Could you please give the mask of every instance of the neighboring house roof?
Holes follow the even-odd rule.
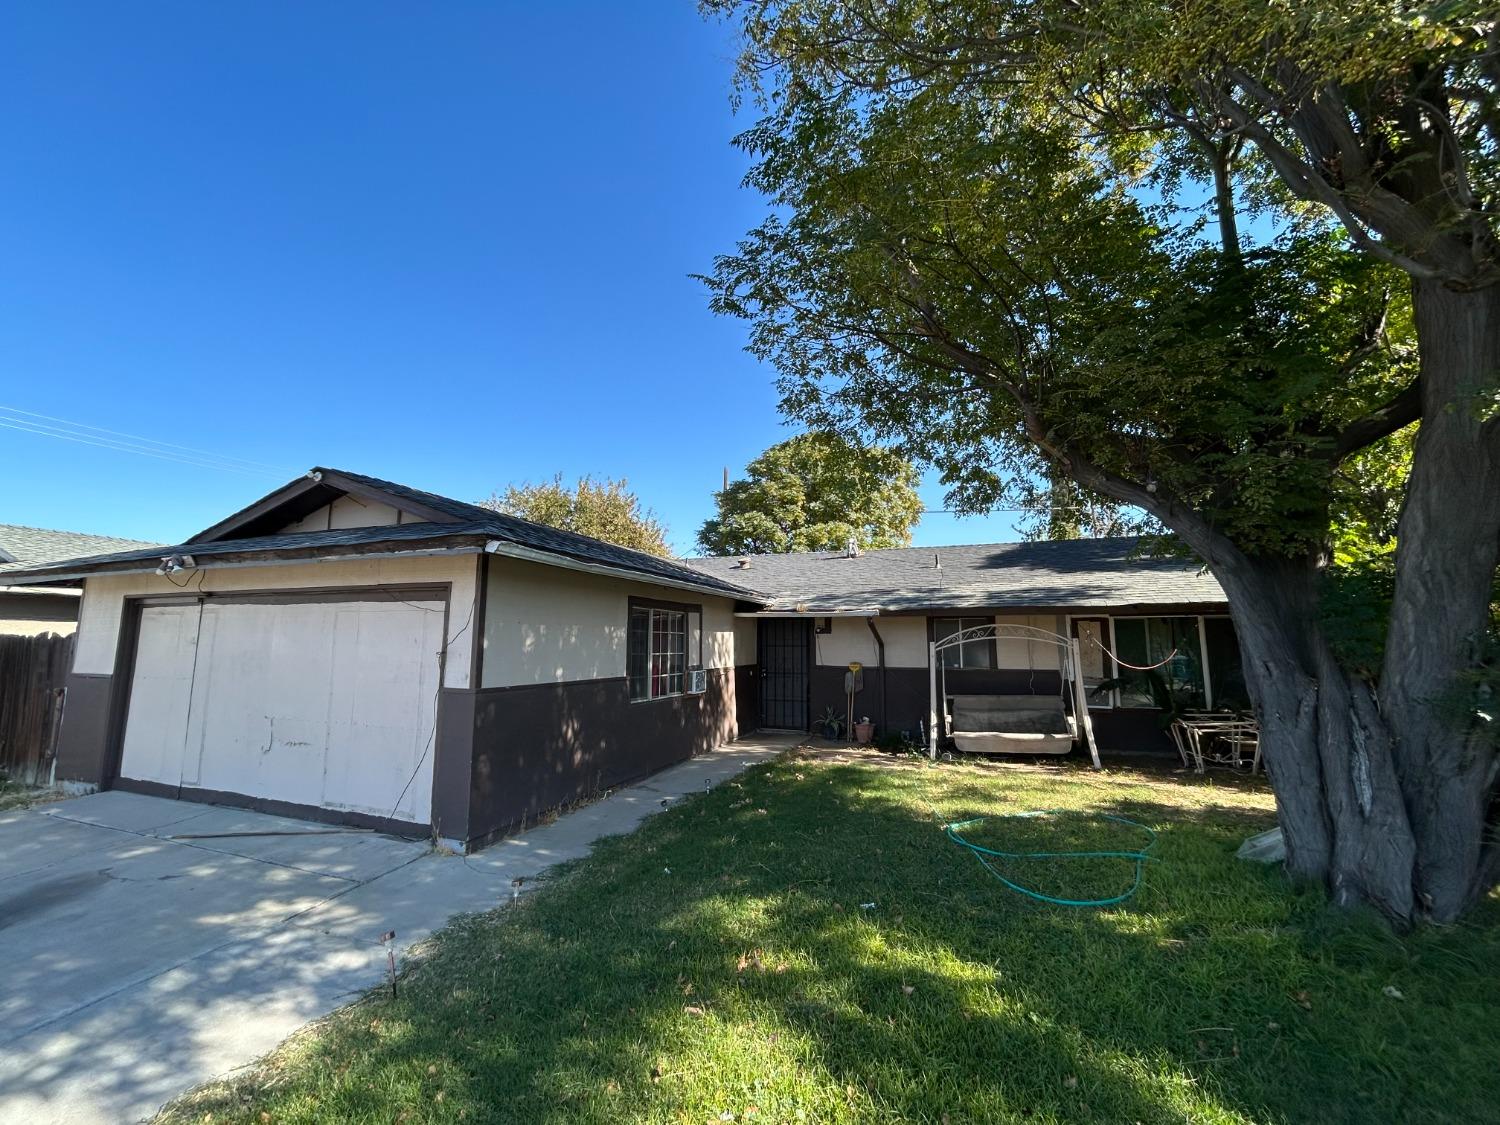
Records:
[[[165,556],[176,554],[208,558],[231,556],[238,562],[287,557],[370,554],[393,550],[482,549],[492,542],[502,545],[500,552],[563,565],[575,562],[673,585],[687,585],[737,599],[760,601],[752,590],[681,563],[557,529],[381,479],[319,467],[182,544],[118,552],[98,553],[30,566],[6,576],[9,581],[59,581],[89,574],[151,569]],[[346,492],[377,496],[398,509],[419,514],[418,522],[282,534],[263,533],[263,529],[285,526],[307,512],[309,504],[321,505]]]
[[[132,550],[154,546],[146,541],[17,525],[0,524],[0,571],[28,568],[77,557]]]
[[[757,590],[767,597],[767,610],[832,613],[874,609],[886,612],[978,608],[1114,607],[1225,602],[1227,597],[1215,579],[1194,563],[1142,555],[1135,537],[870,550],[852,557],[840,551],[693,559],[688,562],[704,572]]]

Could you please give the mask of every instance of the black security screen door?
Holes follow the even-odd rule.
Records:
[[[802,731],[809,729],[808,705],[811,622],[805,619],[763,618],[759,624],[758,646],[760,669],[760,725],[768,728]]]

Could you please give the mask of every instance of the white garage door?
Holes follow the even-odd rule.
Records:
[[[120,771],[123,778],[348,810],[424,824],[430,821],[432,760],[444,603],[428,594],[410,598],[287,603],[245,602],[143,607]]]

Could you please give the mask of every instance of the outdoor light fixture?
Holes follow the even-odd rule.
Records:
[[[171,555],[162,558],[160,566],[156,569],[155,573],[160,576],[170,575],[179,571],[195,569],[195,561],[192,555]]]

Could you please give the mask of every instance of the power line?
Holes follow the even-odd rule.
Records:
[[[284,469],[262,462],[117,431],[12,407],[0,406],[0,427],[121,452],[145,456],[195,467],[253,475],[288,477],[297,475],[297,470]]]

